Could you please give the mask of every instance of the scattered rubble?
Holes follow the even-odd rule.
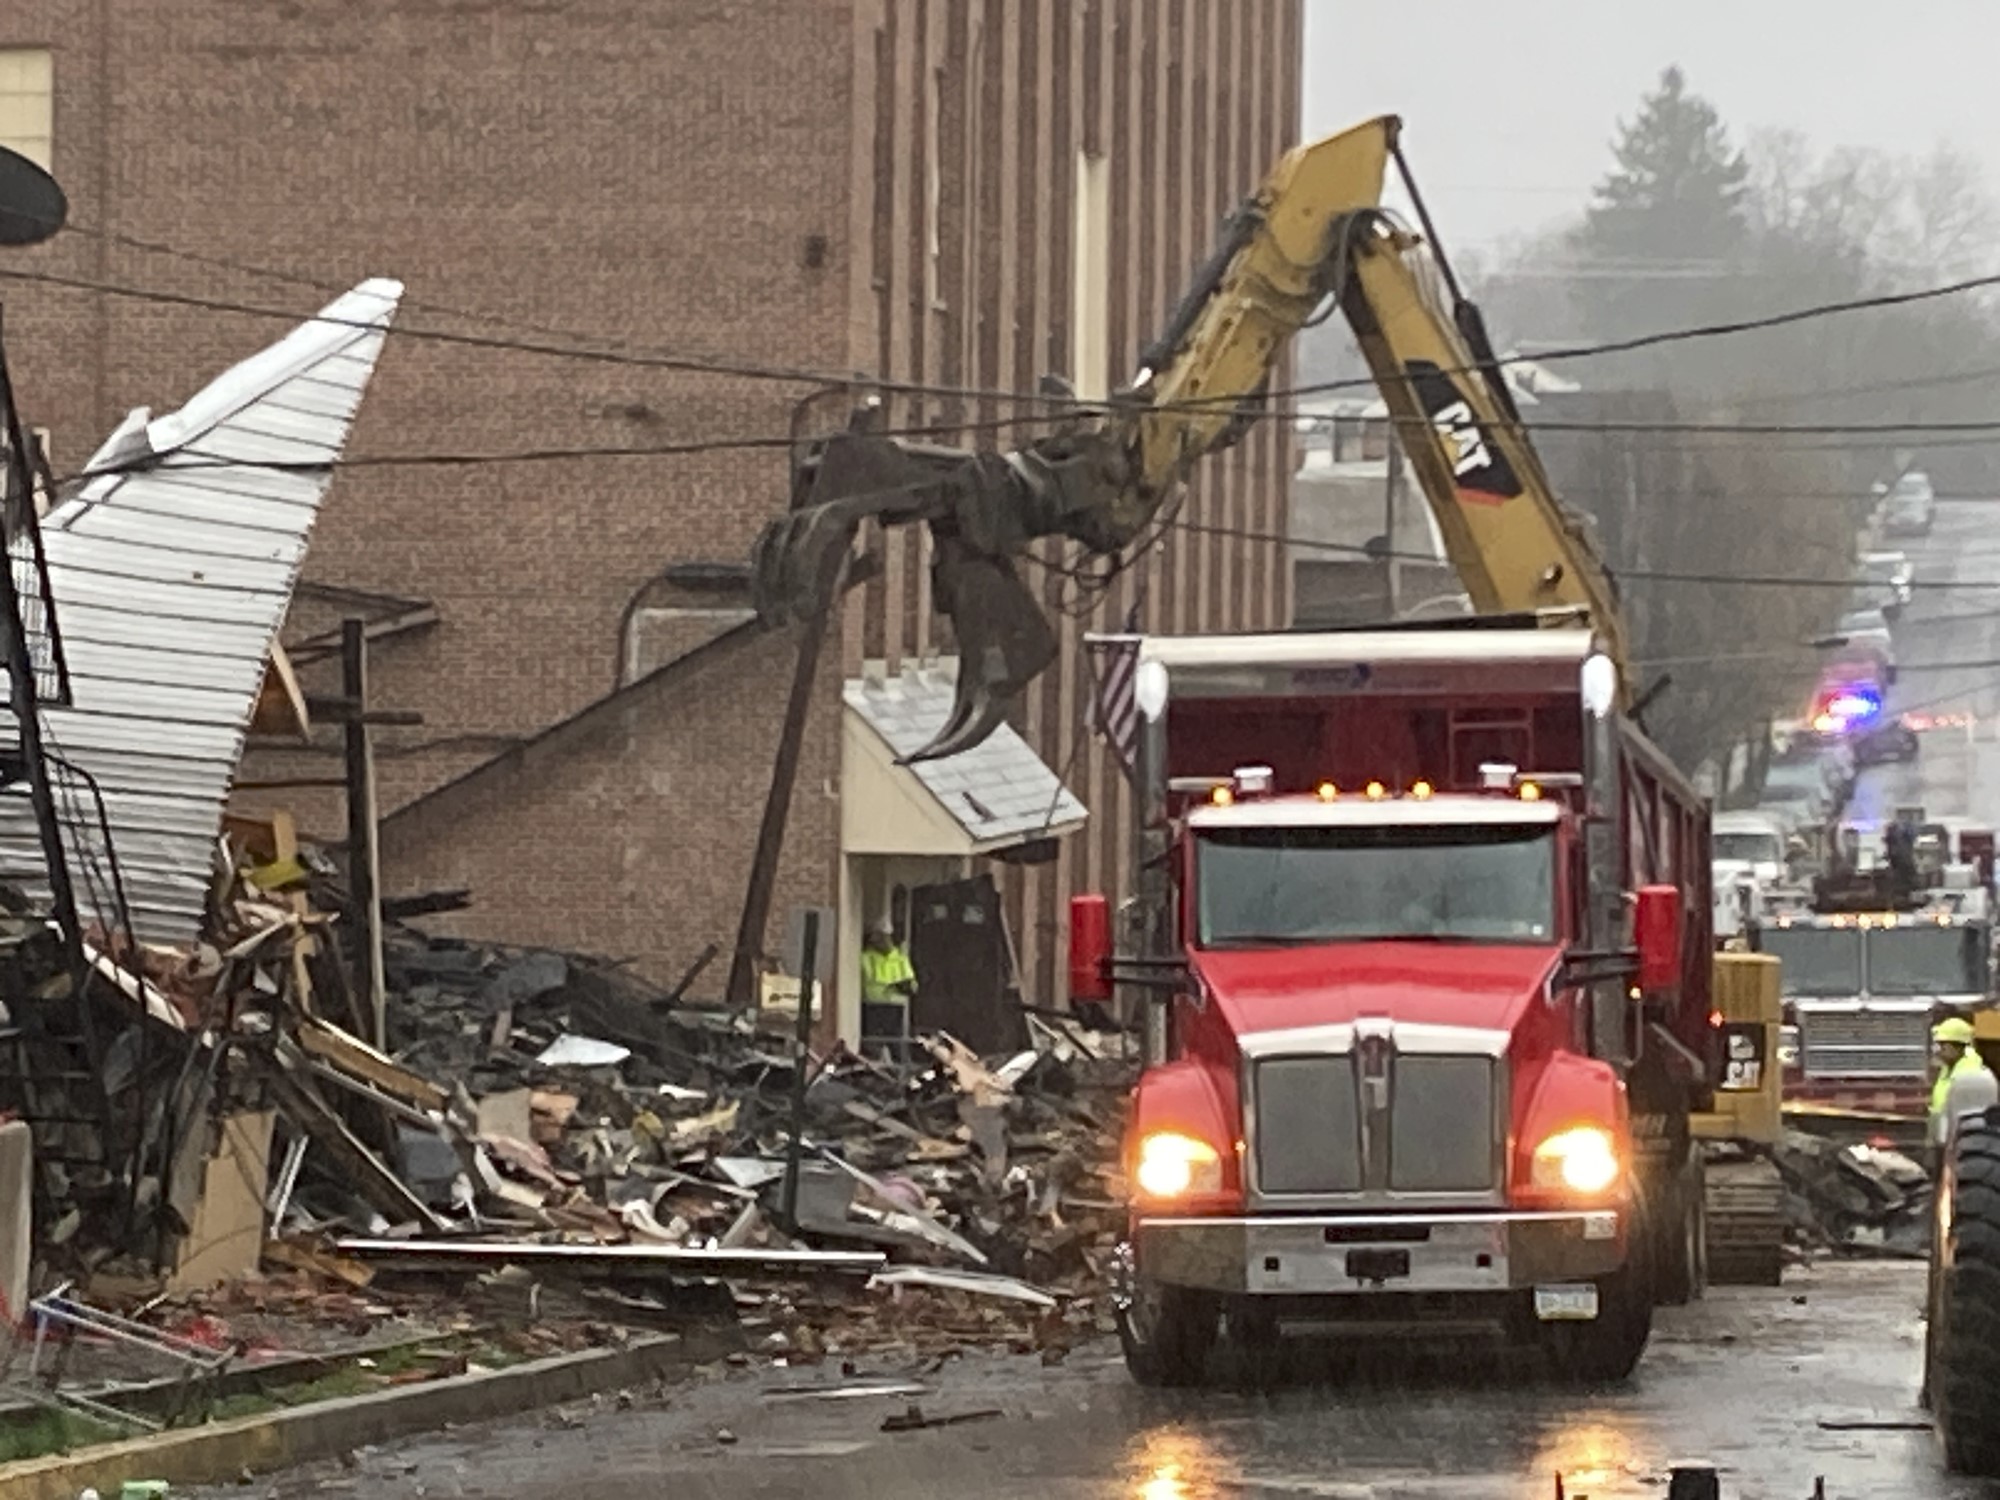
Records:
[[[107,1068],[3,1101],[28,1120],[93,1115],[54,1095],[103,1092],[95,1113],[130,1137],[90,1175],[37,1159],[44,1280],[70,1276],[98,1305],[130,1307],[160,1293],[286,1275],[327,1301],[382,1307],[403,1286],[490,1288],[525,1281],[531,1314],[544,1287],[583,1288],[607,1317],[639,1318],[675,1306],[682,1287],[722,1279],[753,1349],[794,1362],[888,1346],[929,1358],[975,1343],[1041,1351],[1053,1360],[1102,1323],[1094,1298],[1122,1214],[1118,1142],[1132,1069],[1125,1040],[1053,1015],[1028,1014],[1029,1049],[983,1059],[946,1034],[926,1038],[901,1065],[833,1049],[807,1058],[795,1183],[787,1183],[793,1124],[798,986],[767,984],[767,1008],[748,1014],[654,987],[604,958],[431,938],[409,922],[385,922],[383,1037],[349,982],[341,893],[323,856],[234,826],[211,902],[211,939],[190,954],[140,950],[92,935],[118,988],[91,986],[116,1029]],[[18,1022],[71,1002],[60,947],[17,903],[0,937],[14,961],[0,994]]]
[[[1803,1248],[1924,1259],[1928,1253],[1931,1183],[1924,1167],[1900,1153],[1866,1144],[1846,1144],[1800,1131],[1788,1131],[1774,1156],[1786,1187],[1788,1224],[1792,1241]]]

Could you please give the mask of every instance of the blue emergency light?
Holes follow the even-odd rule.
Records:
[[[1866,725],[1879,717],[1883,707],[1880,693],[1872,688],[1850,687],[1835,692],[1827,701],[1821,717],[1831,722],[1831,727],[1838,733]]]

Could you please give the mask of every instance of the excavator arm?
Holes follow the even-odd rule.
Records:
[[[752,563],[757,611],[773,624],[825,608],[862,523],[926,524],[932,537],[933,597],[953,625],[960,655],[954,710],[937,736],[908,760],[946,757],[982,742],[1057,652],[1055,635],[1017,567],[1036,539],[1066,537],[1098,557],[1118,556],[1164,520],[1197,462],[1235,442],[1255,419],[1282,349],[1332,296],[1348,318],[1403,435],[1406,450],[1477,610],[1494,612],[1581,605],[1621,648],[1616,605],[1602,571],[1557,504],[1496,371],[1469,303],[1446,309],[1419,239],[1393,223],[1379,205],[1390,161],[1401,167],[1398,119],[1386,116],[1287,153],[1241,209],[1130,382],[1101,406],[1054,405],[1043,436],[1001,453],[923,443],[879,431],[878,408],[860,413],[848,430],[811,446],[796,469],[793,509],[761,534]]]
[[[1621,692],[1630,692],[1625,626],[1615,587],[1581,527],[1561,505],[1518,412],[1477,307],[1462,296],[1432,235],[1429,244],[1378,209],[1360,209],[1343,221],[1345,281],[1336,295],[1393,420],[1400,443],[1430,507],[1448,555],[1477,613],[1585,612],[1620,669]],[[1394,146],[1391,153],[1421,214],[1423,199]]]

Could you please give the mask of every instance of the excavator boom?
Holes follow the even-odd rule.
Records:
[[[1469,303],[1443,297],[1444,268],[1380,207],[1390,162],[1402,169],[1396,117],[1382,117],[1287,153],[1225,228],[1225,236],[1126,385],[1100,406],[1053,403],[1043,435],[1003,453],[918,443],[884,432],[868,416],[812,447],[795,476],[793,509],[760,536],[752,566],[756,606],[774,624],[829,606],[832,587],[863,523],[927,525],[932,541],[933,596],[953,625],[960,656],[953,713],[938,735],[908,760],[943,758],[976,745],[995,729],[1021,691],[1055,659],[1056,636],[1017,570],[1020,557],[1040,538],[1068,538],[1099,558],[1119,555],[1164,521],[1197,462],[1231,444],[1262,415],[1272,373],[1289,341],[1333,297],[1350,322],[1391,411],[1450,553],[1478,610],[1587,609],[1623,664],[1622,630],[1608,579],[1554,498]]]

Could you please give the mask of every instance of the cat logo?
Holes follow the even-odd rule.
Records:
[[[1452,449],[1453,473],[1459,478],[1486,468],[1491,462],[1485,438],[1468,404],[1460,400],[1432,416],[1433,424]]]
[[[1504,454],[1498,451],[1461,390],[1439,366],[1429,361],[1411,360],[1406,367],[1413,388],[1429,420],[1437,432],[1462,499],[1491,505],[1518,496],[1523,490]]]

